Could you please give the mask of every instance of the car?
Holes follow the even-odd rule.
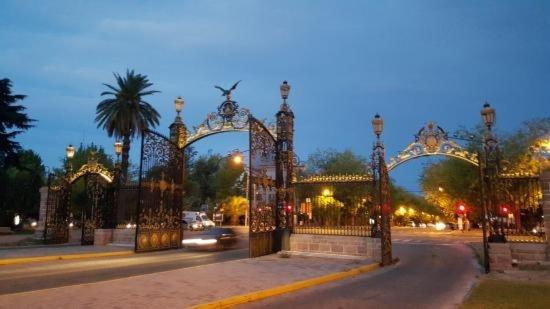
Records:
[[[457,229],[457,228],[456,224],[449,222],[448,223],[447,221],[446,226],[449,230],[453,230]]]
[[[188,221],[195,221],[201,224],[201,228],[207,229],[208,228],[215,227],[215,223],[211,220],[210,220],[205,212],[187,211],[183,211],[182,214],[182,219]]]
[[[183,219],[181,220],[182,228],[185,230],[195,231],[198,230],[203,230],[204,228],[201,223],[201,222],[196,221],[187,219]]]
[[[208,249],[222,250],[227,249],[232,247],[236,244],[238,240],[237,236],[235,232],[232,228],[212,228],[202,233],[182,240],[182,245],[187,248]]]

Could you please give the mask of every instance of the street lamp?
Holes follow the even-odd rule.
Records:
[[[117,140],[114,144],[114,149],[117,156],[117,162],[122,152],[122,146],[123,146],[122,142],[118,141]]]
[[[74,147],[70,144],[69,144],[66,149],[66,155],[69,160],[73,158],[74,157],[75,151]]]
[[[230,153],[231,159],[232,162],[236,165],[242,165],[246,173],[245,195],[247,201],[250,203],[249,198],[250,184],[250,180],[251,172],[249,167],[245,165],[243,152],[237,149],[235,149]],[[249,209],[248,207],[246,211],[245,214],[245,226],[249,225],[248,224],[249,216]]]
[[[285,103],[288,97],[291,87],[286,80],[283,82],[280,87],[280,91],[281,97]]]
[[[75,151],[74,147],[70,144],[66,147],[66,156],[68,160],[67,161],[67,172],[70,173],[72,172],[72,164],[71,160],[73,159],[75,152]]]
[[[484,122],[484,123],[489,131],[490,131],[495,121],[495,115],[496,117],[495,109],[491,107],[489,103],[487,102],[486,101],[480,113]]]
[[[235,151],[231,154],[231,158],[234,164],[239,165],[243,164],[244,159],[242,153],[238,151]]]
[[[184,99],[180,96],[178,96],[174,101],[175,109],[177,113],[178,117],[179,116],[184,104]]]
[[[379,138],[383,131],[383,127],[384,123],[383,119],[381,118],[379,114],[376,114],[374,117],[373,121],[372,119],[372,125],[374,133],[377,137],[378,138]]]

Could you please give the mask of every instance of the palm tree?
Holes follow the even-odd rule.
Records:
[[[159,124],[160,115],[150,104],[142,99],[145,96],[160,92],[155,90],[145,90],[154,84],[151,84],[146,75],[135,74],[133,70],[127,70],[125,77],[121,77],[118,73],[114,73],[115,78],[117,83],[117,87],[107,84],[103,84],[111,90],[102,92],[100,96],[112,96],[101,101],[97,107],[95,120],[100,128],[105,129],[110,137],[114,136],[123,141],[121,166],[122,172],[122,180],[125,181],[128,173],[128,167],[130,144],[131,138],[142,135],[144,131],[150,127],[154,127]]]

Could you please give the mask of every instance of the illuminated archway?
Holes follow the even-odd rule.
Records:
[[[111,171],[101,164],[94,160],[89,160],[88,162],[80,167],[78,171],[75,172],[68,175],[67,178],[68,183],[72,184],[81,177],[87,174],[96,174],[100,176],[108,183],[112,183],[114,179],[114,175]]]
[[[427,156],[445,156],[457,158],[465,161],[475,166],[479,166],[477,154],[469,152],[455,142],[448,139],[448,135],[441,127],[436,125],[432,122],[429,122],[425,127],[421,128],[415,136],[415,141],[410,144],[395,157],[392,157],[387,164],[387,170],[390,171],[399,165],[416,158]]]

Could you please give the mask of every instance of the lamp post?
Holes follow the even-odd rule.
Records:
[[[381,265],[385,266],[393,264],[391,240],[390,215],[391,211],[389,185],[389,178],[387,169],[384,158],[384,147],[380,137],[383,131],[384,120],[377,113],[372,121],[372,125],[373,131],[377,138],[376,142],[373,148],[373,178],[377,187],[378,194],[379,219],[380,227],[381,249]]]
[[[250,181],[250,168],[244,164],[244,158],[243,153],[245,153],[240,151],[236,149],[231,152],[230,157],[231,155],[231,160],[237,165],[242,165],[244,169],[246,174],[245,195],[247,202],[251,202],[249,201]],[[248,206],[245,212],[245,226],[248,226],[249,214],[249,208]]]
[[[74,147],[70,144],[66,147],[67,166],[67,174],[71,174],[73,169],[72,162],[73,156],[74,158],[75,151]]]
[[[489,103],[486,101],[480,113],[481,117],[486,128],[483,139],[484,161],[483,179],[486,185],[486,204],[491,213],[491,217],[497,216],[496,224],[491,224],[491,218],[489,218],[489,241],[494,242],[506,242],[502,221],[498,208],[498,176],[500,164],[498,141],[492,131],[494,125],[496,120],[496,114],[495,109],[491,107]]]

